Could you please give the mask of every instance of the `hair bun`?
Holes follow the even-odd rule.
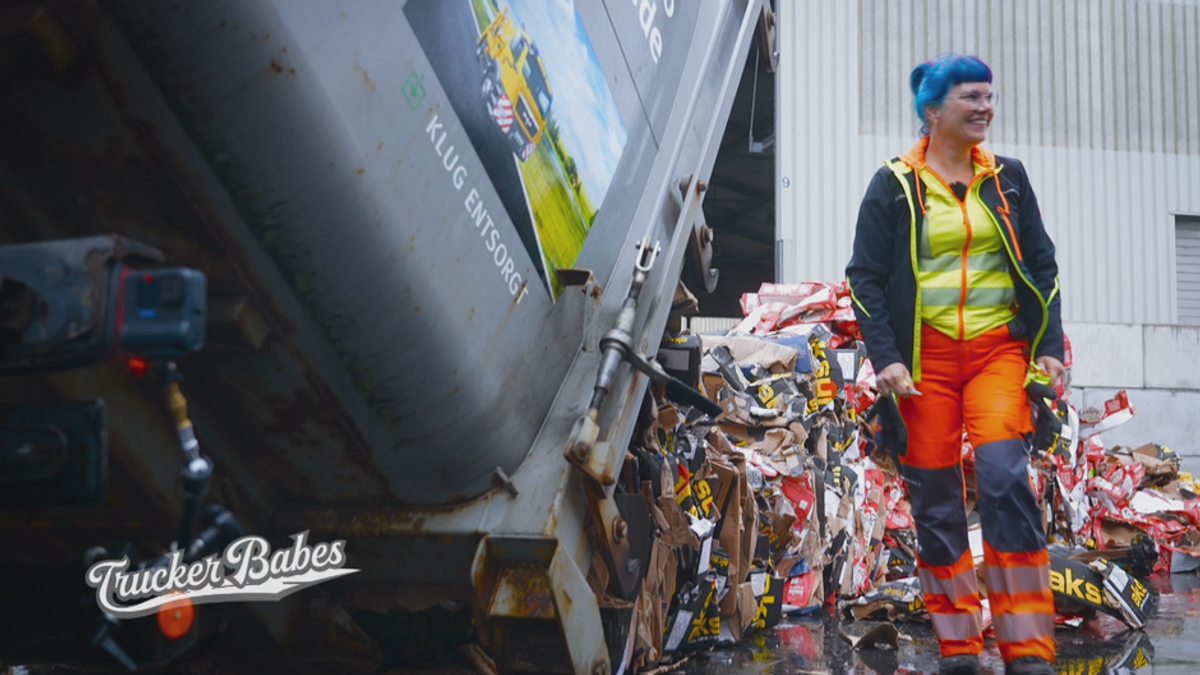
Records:
[[[918,65],[914,68],[910,76],[910,83],[911,89],[914,95],[918,93],[927,73],[931,66],[931,62],[926,62]]]

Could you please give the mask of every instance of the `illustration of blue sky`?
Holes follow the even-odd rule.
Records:
[[[554,97],[551,115],[558,122],[563,142],[569,154],[575,158],[580,177],[593,203],[599,208],[608,190],[627,137],[623,124],[583,25],[574,7],[574,0],[509,0],[510,13],[518,25],[522,25],[540,51]]]

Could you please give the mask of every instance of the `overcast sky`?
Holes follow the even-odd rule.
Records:
[[[599,208],[606,194],[626,140],[626,132],[587,35],[574,7],[574,0],[509,0],[510,13],[518,24],[522,24],[540,51],[554,97],[550,113],[559,125],[563,142],[569,154],[575,158],[580,176],[595,207]]]

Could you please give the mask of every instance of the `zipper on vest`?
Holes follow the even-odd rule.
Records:
[[[966,236],[961,255],[960,301],[957,308],[958,328],[958,338],[961,342],[965,338],[965,306],[968,295],[968,262],[970,247],[973,241],[973,227],[971,223],[967,207],[966,200],[958,198],[957,194],[932,167],[925,165],[926,169],[940,182],[959,204],[966,232]],[[979,183],[981,177],[986,176],[987,172],[982,172],[973,176],[967,187],[966,193],[968,197]],[[919,173],[916,180],[920,180]]]

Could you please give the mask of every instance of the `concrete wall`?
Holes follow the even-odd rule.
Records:
[[[1200,477],[1200,418],[1195,412],[1200,409],[1200,392],[1125,388],[1131,403],[1137,411],[1132,420],[1102,435],[1101,439],[1106,447],[1123,446],[1136,448],[1147,443],[1155,443],[1173,448],[1180,455],[1182,468]],[[1075,388],[1070,400],[1077,409],[1092,406],[1100,407],[1120,390],[1109,388]]]
[[[1200,476],[1200,328],[1165,325],[1066,323],[1064,327],[1072,347],[1072,403],[1078,409],[1093,406],[1099,407],[1123,388],[1137,412],[1132,420],[1104,434],[1102,440],[1106,446],[1122,445],[1135,447],[1150,442],[1169,446],[1181,455],[1184,469]]]

